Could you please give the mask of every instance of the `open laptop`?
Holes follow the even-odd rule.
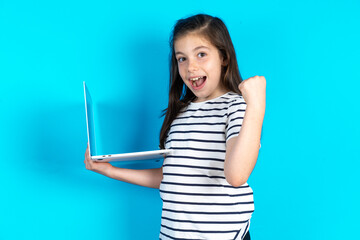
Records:
[[[86,118],[87,128],[87,132],[89,147],[90,156],[93,161],[101,162],[120,161],[146,160],[158,160],[163,158],[172,151],[168,149],[156,150],[152,151],[134,152],[130,153],[114,154],[96,155],[96,145],[94,125],[93,108],[91,96],[84,80],[83,84],[84,88],[85,106]]]

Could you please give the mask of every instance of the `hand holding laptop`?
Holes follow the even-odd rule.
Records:
[[[97,162],[91,159],[89,144],[85,153],[85,158],[84,162],[86,166],[86,169],[90,170],[111,178],[125,182],[142,186],[154,188],[159,188],[161,182],[163,178],[162,171],[162,167],[158,168],[137,170],[116,167],[107,162]]]
[[[86,167],[86,169],[99,173],[103,175],[109,175],[109,172],[112,167],[113,167],[110,163],[106,162],[96,162],[92,160],[90,154],[89,145],[88,143],[87,148],[85,154],[85,158],[84,162]]]

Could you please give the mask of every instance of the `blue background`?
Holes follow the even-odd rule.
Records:
[[[100,152],[109,153],[156,149],[162,120],[159,116],[167,104],[169,37],[171,29],[177,19],[201,12],[221,17],[228,27],[236,49],[241,74],[245,78],[260,74],[267,78],[267,105],[261,149],[257,165],[249,181],[255,193],[255,209],[250,230],[253,239],[353,239],[358,236],[359,194],[359,109],[360,1],[269,1],[265,0],[249,1],[168,1],[161,2],[145,1],[122,2],[118,1],[18,1],[0,0],[0,195],[0,239],[157,239],[160,225],[161,203],[159,191],[116,181],[86,170],[83,161],[87,141],[82,82],[86,81],[96,103],[95,118]],[[132,168],[157,167],[159,163],[118,165]]]

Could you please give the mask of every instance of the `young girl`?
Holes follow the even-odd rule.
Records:
[[[160,239],[207,239],[211,240],[234,239],[250,239],[249,232],[250,219],[254,208],[253,193],[247,181],[255,165],[259,151],[261,131],[265,109],[265,94],[266,82],[264,77],[256,76],[243,81],[239,72],[234,48],[228,30],[219,18],[201,14],[178,20],[174,28],[171,40],[171,58],[169,102],[164,121],[160,134],[160,147],[174,150],[171,154],[165,157],[163,167],[156,169],[134,170],[114,167],[108,163],[99,163],[90,161],[88,149],[85,155],[86,168],[118,180],[153,188],[159,188],[163,204]]]

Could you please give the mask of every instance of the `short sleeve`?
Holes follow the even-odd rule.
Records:
[[[243,120],[245,113],[246,107],[246,103],[243,98],[243,97],[240,96],[237,98],[229,104],[228,111],[228,116],[225,133],[226,139],[227,142],[230,138],[238,136],[239,133],[242,126]]]

